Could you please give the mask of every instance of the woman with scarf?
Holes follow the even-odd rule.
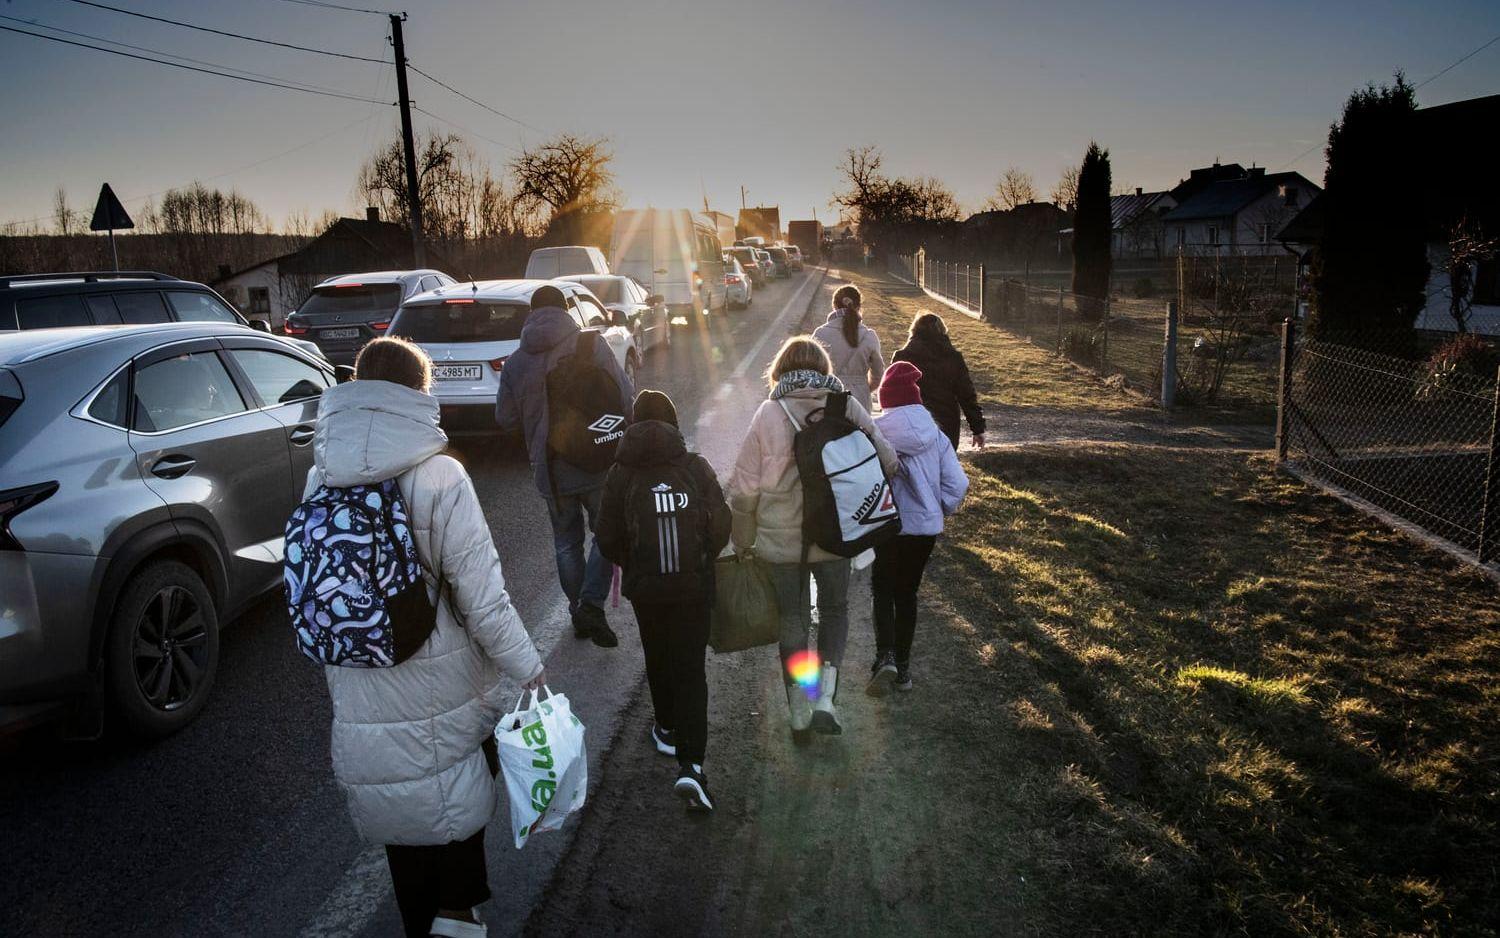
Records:
[[[727,485],[733,515],[732,542],[737,552],[753,553],[768,564],[781,616],[780,651],[794,740],[805,743],[809,729],[834,735],[842,731],[834,705],[848,630],[847,598],[851,561],[807,544],[806,567],[803,563],[803,492],[793,445],[797,425],[804,426],[832,394],[845,392],[822,345],[810,336],[791,337],[780,347],[767,373],[770,394],[755,413]],[[818,621],[816,683],[804,691],[791,670],[809,650],[810,598],[809,575],[817,584]],[[847,417],[871,437],[887,475],[895,473],[899,459],[874,424],[867,409],[851,397],[846,408]]]
[[[868,412],[872,410],[872,393],[879,385],[885,366],[882,356],[880,339],[874,330],[863,324],[861,314],[862,298],[859,290],[853,284],[845,284],[834,293],[832,310],[824,323],[813,332],[813,336],[826,350],[832,365],[831,374],[838,378],[850,395]]]

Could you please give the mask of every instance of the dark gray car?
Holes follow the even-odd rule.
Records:
[[[435,269],[353,273],[330,278],[317,285],[305,301],[287,319],[283,327],[286,335],[311,340],[332,363],[352,365],[360,349],[371,340],[385,334],[402,303],[412,296],[455,283],[452,278]]]
[[[234,324],[183,324],[53,329],[0,333],[0,598],[0,727],[62,700],[101,705],[81,712],[102,712],[135,734],[159,737],[182,727],[199,713],[215,680],[219,624],[280,583],[283,524],[300,497],[312,456],[313,427],[320,393],[336,381],[335,367],[280,340]]]

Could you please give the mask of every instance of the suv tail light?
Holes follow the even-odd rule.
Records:
[[[389,329],[391,322],[389,320],[368,323],[371,329],[378,332],[384,332]]]
[[[289,336],[304,335],[309,331],[306,327],[295,324],[288,319],[283,325],[284,334]]]
[[[45,500],[58,490],[58,482],[48,482],[0,492],[0,550],[23,550],[22,545],[14,538],[9,529],[11,520],[25,510]]]
[[[494,359],[489,362],[491,369],[497,373],[501,371],[508,356]]]

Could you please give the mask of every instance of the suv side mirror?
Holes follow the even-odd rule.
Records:
[[[630,327],[629,317],[622,310],[610,310],[609,316],[610,324],[614,326],[625,327]]]
[[[349,382],[354,379],[355,371],[352,366],[344,365],[334,365],[334,371],[336,382],[340,384]]]
[[[254,330],[265,333],[270,334],[272,331],[270,324],[266,321],[261,319],[249,319],[247,324]]]

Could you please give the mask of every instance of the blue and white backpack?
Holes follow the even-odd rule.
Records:
[[[392,667],[409,657],[423,645],[436,625],[436,610],[428,596],[408,522],[408,513],[395,479],[376,484],[347,487],[320,486],[294,510],[287,523],[284,550],[284,576],[288,607],[299,648],[308,658],[325,665],[366,668]]]

